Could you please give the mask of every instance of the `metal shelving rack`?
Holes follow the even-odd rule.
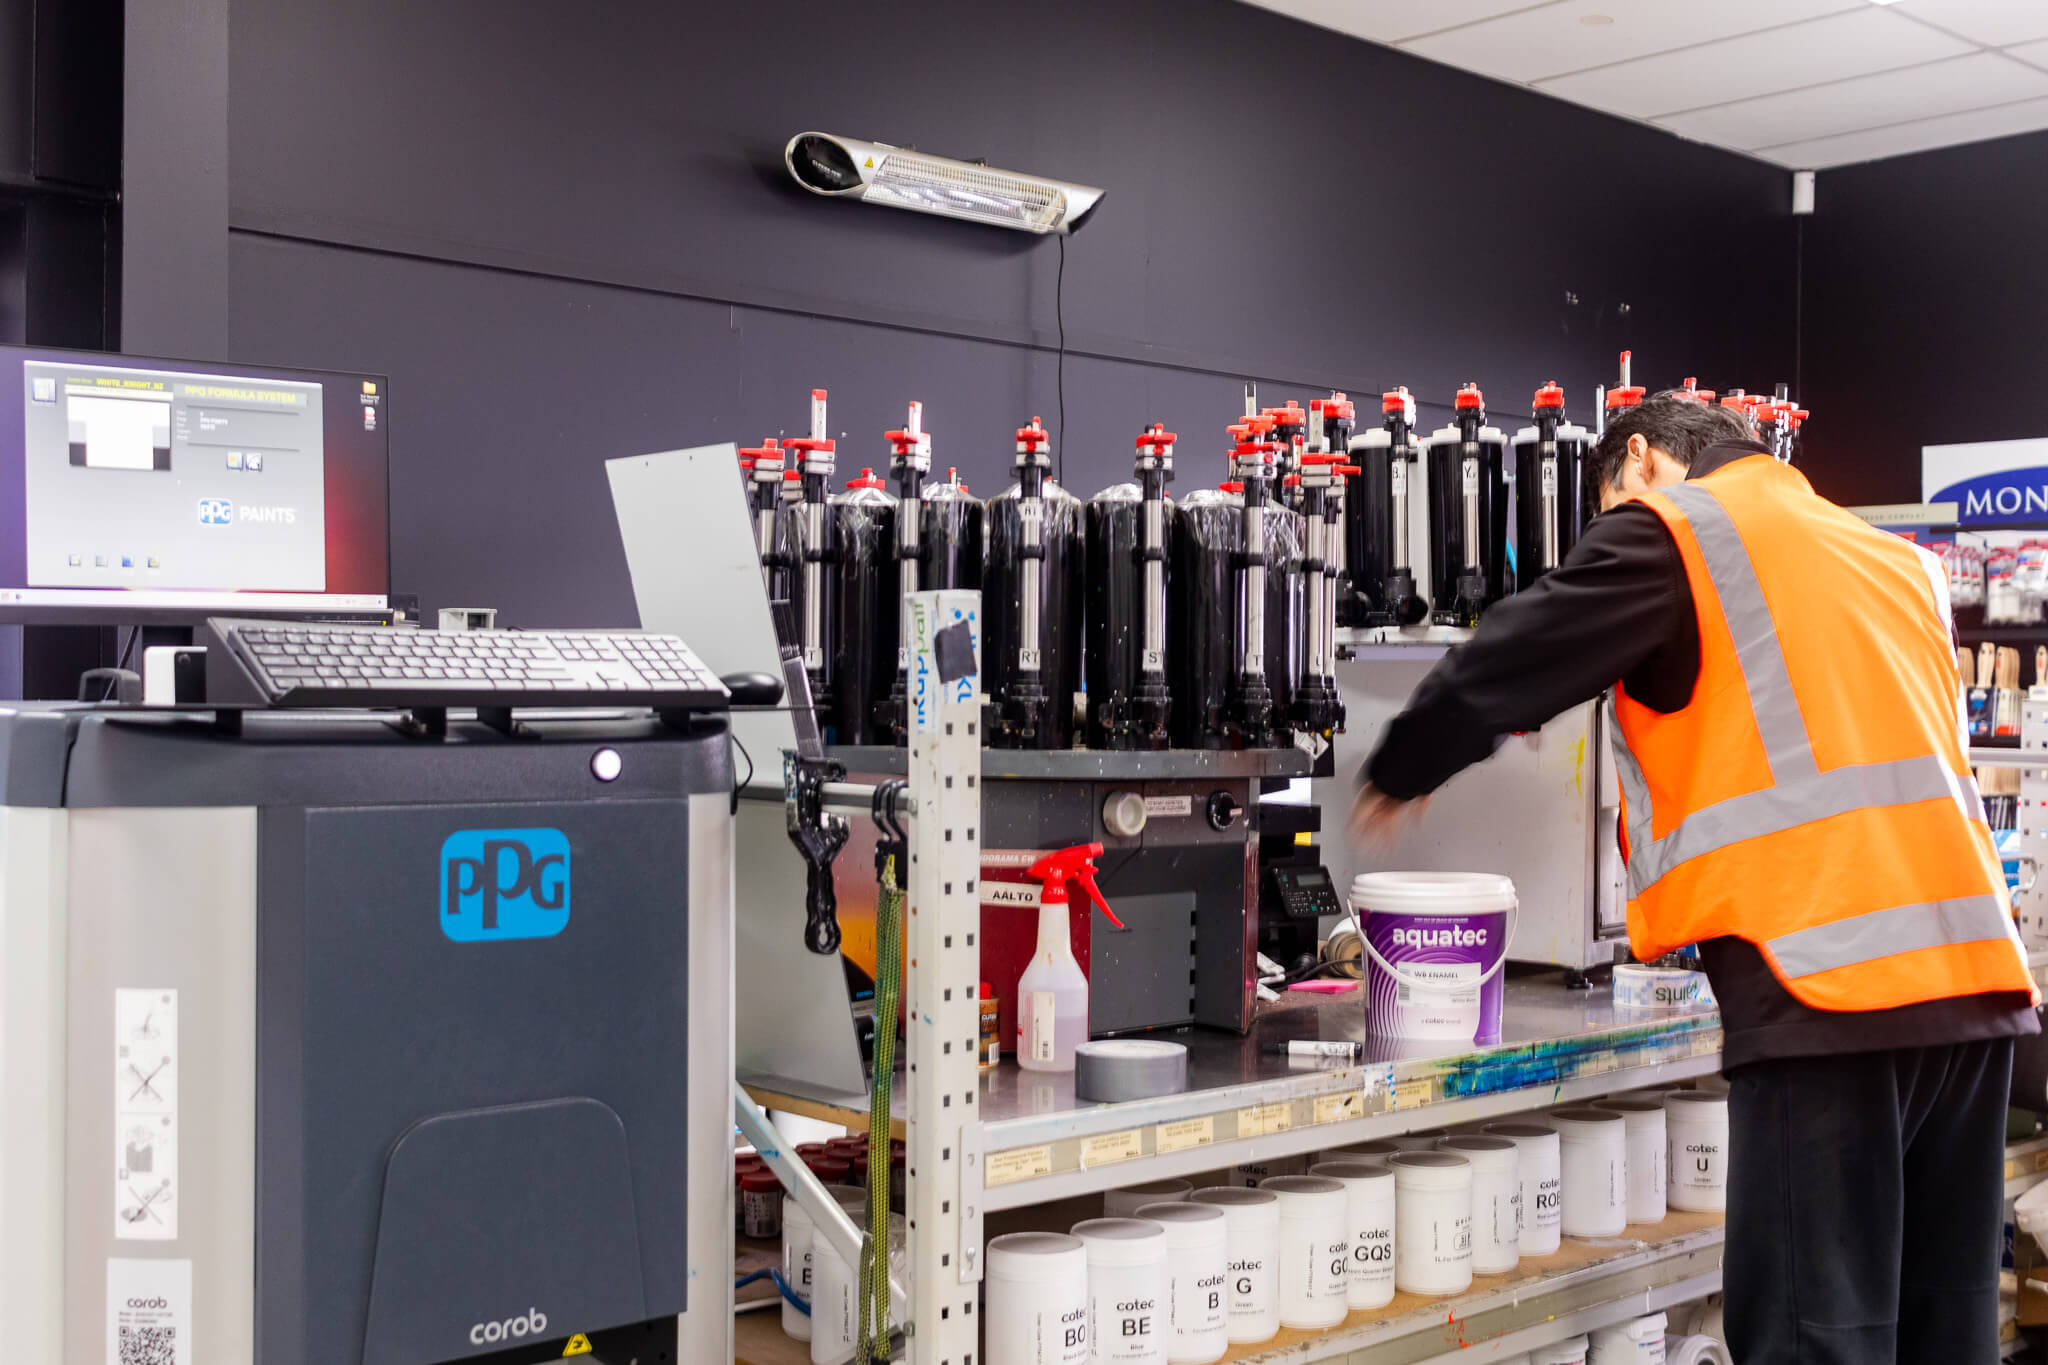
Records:
[[[1455,1125],[1704,1076],[1719,1070],[1720,1022],[1713,1009],[1626,1017],[1604,996],[1522,981],[1508,984],[1507,1034],[1499,1045],[1428,1057],[1373,1055],[1353,1064],[1302,1066],[1263,1051],[1263,1043],[1291,1037],[1364,1039],[1357,1000],[1276,1010],[1247,1039],[1190,1029],[1190,1091],[1124,1104],[1085,1104],[1073,1097],[1072,1076],[977,1068],[981,690],[976,673],[943,681],[934,637],[945,624],[979,612],[975,594],[921,593],[909,599],[912,697],[905,1066],[891,1099],[907,1136],[910,1320],[905,1326],[908,1365],[974,1365],[979,1355],[977,1303],[985,1216],[1145,1181],[1217,1170],[1239,1162],[1290,1156],[1430,1127]],[[1718,1291],[1723,1232],[1717,1215],[1679,1215],[1603,1243],[1578,1243],[1515,1276],[1483,1279],[1456,1300],[1407,1299],[1319,1334],[1284,1332],[1273,1341],[1232,1351],[1227,1361],[1304,1362],[1342,1357],[1378,1365],[1491,1360]],[[753,1087],[758,1103],[867,1127],[864,1096],[794,1095]],[[793,1358],[770,1313],[741,1318],[738,1358],[763,1364]],[[1355,644],[1403,651],[1447,648],[1449,639]]]

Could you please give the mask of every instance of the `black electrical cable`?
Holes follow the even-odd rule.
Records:
[[[731,800],[731,814],[736,816],[739,806],[741,790],[752,782],[755,771],[754,761],[744,745],[730,729],[728,735],[731,744],[747,760],[747,775],[744,780],[735,783]]]
[[[1063,290],[1066,235],[1061,233],[1058,238],[1058,267],[1056,277],[1056,320],[1058,331],[1058,346],[1056,364],[1056,376],[1058,411],[1058,424],[1056,458],[1056,478],[1063,488],[1067,485],[1064,476],[1064,454],[1065,450],[1064,429],[1065,406],[1064,401],[1064,360],[1066,349],[1063,309]]]
[[[140,634],[140,626],[130,627],[126,643],[119,652],[115,666],[116,671],[126,668]],[[119,684],[118,677],[109,679],[105,692],[100,700],[104,703],[113,699]]]

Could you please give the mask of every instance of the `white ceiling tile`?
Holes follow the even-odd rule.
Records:
[[[1938,62],[1660,118],[1656,124],[1697,140],[1744,150],[1803,141],[2038,97],[2048,97],[2048,73],[1995,53],[1981,52]]]
[[[2008,56],[2017,58],[2043,69],[2048,69],[2048,42],[2039,42],[2010,48],[2006,50]]]
[[[1858,10],[1536,83],[1545,92],[1616,113],[1649,118],[1934,60],[1971,51],[1971,46],[1872,4]]]
[[[2048,97],[1993,109],[1980,110],[1765,149],[1759,154],[1792,168],[1820,169],[2048,128]],[[1826,191],[1823,177],[1819,194],[1824,211]]]
[[[2040,0],[1905,0],[1896,7],[1900,12],[1923,20],[1969,40],[1991,46],[2002,46],[2048,38],[2048,4]]]
[[[1250,0],[1255,4],[1341,33],[1382,42],[1393,42],[1457,25],[1488,19],[1550,0]]]
[[[1566,0],[1450,30],[1401,44],[1406,51],[1506,79],[1525,82],[1606,65],[1852,9],[1844,0],[1720,0],[1704,5],[1695,0]]]

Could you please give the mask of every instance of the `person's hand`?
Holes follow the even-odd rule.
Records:
[[[1374,848],[1383,849],[1389,847],[1422,812],[1427,807],[1428,797],[1412,800],[1397,799],[1366,783],[1360,788],[1348,826],[1353,837]]]

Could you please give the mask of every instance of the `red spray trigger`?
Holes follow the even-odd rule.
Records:
[[[1069,847],[1046,855],[1029,867],[1027,875],[1043,881],[1042,902],[1046,904],[1068,903],[1067,881],[1077,881],[1092,902],[1118,930],[1127,931],[1127,927],[1108,906],[1095,880],[1096,870],[1093,859],[1102,855],[1104,848],[1099,842]]]

